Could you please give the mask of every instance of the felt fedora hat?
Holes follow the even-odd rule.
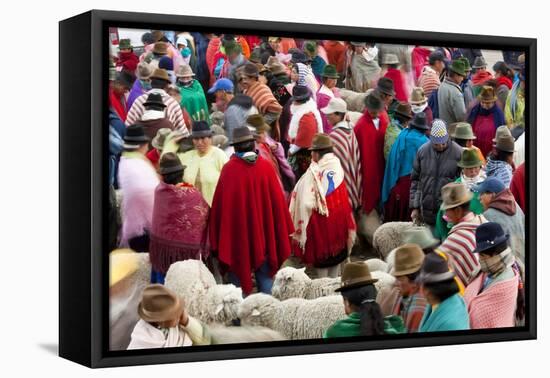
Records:
[[[454,59],[449,67],[449,70],[461,76],[465,77],[467,76],[466,69],[466,64],[463,60],[457,59]]]
[[[409,103],[405,102],[399,102],[399,103],[395,109],[394,114],[397,114],[410,120],[411,119],[413,118],[412,113],[411,106]]]
[[[409,127],[411,127],[424,131],[429,130],[429,127],[427,122],[426,115],[424,112],[420,112],[415,114],[413,120],[409,123]]]
[[[246,120],[246,123],[253,128],[254,128],[257,133],[267,132],[271,130],[271,128],[265,121],[264,117],[260,114],[254,114],[249,116],[248,116]]]
[[[463,168],[470,168],[481,167],[483,164],[479,157],[479,156],[476,150],[472,148],[465,148],[462,152],[461,158],[457,164],[458,167]]]
[[[148,63],[144,62],[140,62],[138,65],[137,70],[137,78],[141,80],[146,80],[150,78],[153,73],[153,69],[152,68]]]
[[[505,136],[512,136],[512,134],[510,130],[507,125],[502,125],[496,128],[495,138],[491,139],[494,144],[500,137]]]
[[[167,71],[164,69],[155,69],[153,73],[150,77],[152,79],[154,79],[163,80],[167,82],[171,82],[170,78]]]
[[[427,97],[425,95],[424,89],[421,87],[416,87],[412,89],[410,103],[413,105],[417,105],[422,104],[428,101]]]
[[[140,124],[134,124],[126,127],[126,134],[124,137],[124,141],[131,145],[140,144],[146,143],[150,140],[145,134],[143,126]]]
[[[167,128],[162,128],[157,131],[157,132],[154,138],[152,139],[151,144],[154,148],[158,150],[162,150],[167,137],[172,131],[171,129]]]
[[[511,136],[505,135],[498,138],[497,137],[495,148],[501,151],[508,152],[514,152],[515,150],[515,142],[513,137]]]
[[[132,49],[133,49],[133,47],[131,43],[130,39],[121,39],[119,42],[119,50]]]
[[[478,96],[479,101],[492,102],[496,102],[497,100],[497,96],[496,96],[494,88],[491,86],[483,86]]]
[[[143,104],[144,107],[151,106],[155,106],[165,108],[166,106],[164,102],[163,103],[162,95],[159,93],[150,93],[147,97],[147,99]]]
[[[333,145],[329,135],[323,133],[319,133],[314,136],[314,137],[312,141],[312,146],[308,149],[311,151],[321,150],[333,147]]]
[[[194,121],[192,127],[192,131],[191,135],[190,135],[192,139],[198,138],[211,137],[213,134],[211,129],[206,121]]]
[[[182,165],[181,161],[176,154],[172,152],[167,153],[163,154],[160,160],[159,167],[159,174],[164,175],[179,172],[183,172],[186,167],[185,165]]]
[[[471,140],[476,139],[476,137],[473,132],[472,127],[469,123],[465,122],[459,122],[455,125],[454,130],[452,136],[454,139]]]
[[[258,77],[259,75],[259,71],[258,67],[255,63],[251,63],[249,62],[244,65],[241,70],[241,74],[248,77]]]
[[[475,233],[476,243],[476,247],[473,253],[482,253],[487,250],[504,243],[508,243],[509,235],[505,233],[502,227],[499,223],[493,222],[488,222],[481,225],[477,228]]]
[[[284,65],[275,57],[274,56],[270,56],[267,61],[265,65],[265,66],[271,73],[275,75],[286,74],[286,69]]]
[[[295,64],[298,63],[308,64],[311,60],[311,58],[306,55],[303,51],[295,51],[291,53],[291,63]]]
[[[470,201],[473,197],[473,193],[468,189],[466,185],[459,183],[452,182],[452,183],[447,184],[441,189],[442,195],[442,199],[441,210],[445,211],[445,210],[454,208],[459,206]]]
[[[242,127],[238,127],[233,130],[232,139],[232,143],[229,145],[235,145],[241,143],[250,141],[254,141],[254,137],[249,127],[243,126]]]
[[[425,257],[423,250],[418,245],[414,244],[404,244],[396,249],[395,255],[394,270],[392,274],[397,277],[406,275],[414,273],[420,270]]]
[[[163,42],[156,42],[154,45],[152,52],[155,54],[160,55],[167,55],[168,53],[168,47],[167,43]]]
[[[420,272],[416,280],[417,283],[424,284],[436,283],[453,280],[455,276],[455,274],[449,267],[447,260],[438,253],[430,253],[425,256]]]
[[[471,67],[475,69],[488,67],[485,59],[483,56],[477,56],[474,60],[473,66]]]
[[[381,77],[378,81],[376,89],[380,92],[387,95],[391,96],[395,96],[396,93],[394,89],[394,84],[392,79],[385,77]]]
[[[141,301],[138,306],[138,313],[141,319],[147,322],[156,323],[174,320],[180,317],[183,311],[183,305],[181,299],[172,291],[165,286],[160,284],[152,284],[144,288]]]
[[[385,54],[382,59],[382,64],[385,65],[399,64],[399,60],[396,54],[390,53],[386,54]]]
[[[339,75],[337,71],[336,66],[331,64],[328,64],[324,66],[321,76],[325,78],[331,78],[338,79],[339,77]]]
[[[301,101],[309,99],[311,97],[311,93],[308,87],[304,85],[295,85],[292,91],[292,95],[291,100]]]
[[[404,232],[403,237],[403,242],[408,244],[410,243],[418,245],[421,249],[432,248],[440,244],[439,240],[433,237],[433,235],[429,228],[424,226],[414,226]]]
[[[341,278],[341,286],[335,290],[337,292],[367,285],[372,284],[379,280],[372,277],[367,264],[363,262],[350,262],[345,265],[343,271]]]
[[[178,67],[178,69],[176,73],[176,77],[184,77],[195,76],[195,74],[193,72],[191,67],[187,64],[183,64]]]

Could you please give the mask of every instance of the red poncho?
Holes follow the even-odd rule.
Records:
[[[122,67],[123,70],[128,72],[135,76],[135,72],[137,68],[139,62],[139,58],[132,52],[119,52],[118,58],[116,64],[117,67]]]
[[[248,295],[253,289],[251,273],[258,270],[267,257],[271,276],[275,274],[281,265],[291,254],[290,234],[295,231],[281,185],[272,165],[260,155],[255,163],[248,163],[234,154],[221,172],[212,203],[209,226],[210,243],[212,251],[217,251],[222,266],[237,275],[241,283],[243,292]]]
[[[526,212],[526,203],[525,196],[526,198],[525,189],[525,163],[523,163],[514,171],[512,180],[510,185],[510,189],[512,192],[516,201],[524,213]]]
[[[118,96],[114,91],[110,85],[109,90],[109,105],[115,112],[123,122],[125,122],[127,117],[127,109],[126,102],[124,98],[124,96]]]
[[[388,117],[384,111],[379,117],[380,121],[378,130],[376,129],[369,113],[366,110],[363,115],[358,121],[354,129],[355,134],[359,145],[361,160],[362,181],[363,195],[362,204],[363,210],[367,215],[374,209],[380,200],[380,196],[385,167],[385,162],[383,152],[385,134],[388,123]]]
[[[389,67],[384,77],[391,79],[393,81],[395,93],[395,98],[399,101],[404,102],[408,102],[408,95],[404,75],[399,69]]]
[[[415,46],[411,53],[411,58],[413,69],[414,79],[416,83],[421,75],[422,70],[425,66],[429,64],[429,57],[432,51],[427,48],[419,46]]]
[[[153,269],[158,272],[165,274],[172,263],[188,259],[204,259],[208,256],[209,250],[207,244],[207,231],[209,207],[199,191],[191,185],[182,183],[177,185],[172,185],[161,182],[157,187],[155,191],[154,208],[153,212],[150,248],[150,258]]]

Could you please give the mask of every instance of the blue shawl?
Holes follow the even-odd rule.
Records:
[[[388,199],[391,191],[397,182],[399,178],[411,174],[416,154],[419,148],[430,140],[421,132],[414,128],[407,128],[400,132],[390,151],[386,165],[385,170],[381,196],[382,203],[385,203]]]
[[[491,114],[493,115],[493,119],[495,127],[495,131],[498,126],[506,124],[503,111],[495,104],[492,108],[488,109],[481,108],[481,104],[477,103],[472,109],[468,118],[468,123],[473,124],[475,119],[478,115],[483,116],[487,116]]]
[[[470,329],[468,311],[464,299],[457,293],[440,303],[433,312],[431,304],[427,306],[419,328],[419,332],[449,331],[458,330],[466,330]]]

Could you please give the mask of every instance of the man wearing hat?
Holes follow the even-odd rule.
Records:
[[[411,185],[409,205],[412,210],[411,217],[415,223],[424,223],[432,227],[436,224],[436,216],[441,203],[441,189],[444,185],[453,181],[458,177],[459,171],[457,164],[461,157],[462,153],[462,148],[454,142],[450,141],[445,122],[439,119],[435,119],[432,124],[430,139],[430,143],[426,143],[418,149],[413,166],[411,174]]]
[[[210,95],[214,94],[215,98],[215,103],[217,111],[225,112],[229,103],[234,97],[234,85],[232,81],[226,78],[222,78],[217,80],[214,84],[208,91]]]
[[[449,183],[442,188],[442,195],[443,201],[441,208],[445,213],[445,218],[454,225],[450,230],[447,239],[440,245],[439,250],[444,253],[449,259],[449,263],[464,286],[466,286],[479,274],[479,264],[477,259],[473,254],[476,245],[475,240],[475,231],[479,225],[488,222],[483,215],[476,215],[470,210],[471,202],[473,195],[466,185],[461,183]]]
[[[411,105],[407,102],[399,102],[391,118],[385,134],[384,141],[384,159],[388,160],[387,159],[390,152],[392,146],[397,138],[399,134],[402,130],[406,129],[410,121],[413,117],[411,109]]]
[[[132,75],[125,71],[117,72],[114,80],[109,83],[109,104],[110,108],[115,112],[122,121],[126,121],[128,109],[126,99],[126,95],[133,86],[134,79]]]
[[[308,169],[297,183],[292,193],[289,207],[294,226],[295,232],[291,235],[294,253],[304,264],[314,267],[318,277],[338,277],[340,270],[339,264],[347,258],[355,240],[356,228],[349,200],[342,167],[338,158],[334,155],[331,139],[327,134],[315,134],[310,150],[312,154],[312,160]]]
[[[411,93],[410,99],[409,103],[411,104],[411,109],[413,116],[418,113],[424,112],[426,116],[427,124],[431,127],[433,120],[433,113],[431,109],[428,105],[428,99],[425,94],[423,87],[414,87]]]
[[[210,122],[209,110],[204,91],[199,81],[194,78],[195,75],[189,65],[181,65],[176,73],[177,80],[176,85],[179,90],[181,99],[180,106],[185,109],[192,119],[194,121],[203,121]]]
[[[317,106],[319,110],[320,110],[326,107],[331,99],[336,98],[340,98],[340,94],[338,88],[336,87],[337,81],[339,76],[334,65],[328,65],[325,66],[321,75],[322,81],[322,85],[317,93]],[[327,118],[323,112],[321,112],[321,117],[323,121],[323,132],[328,134],[332,131],[332,127]]]
[[[206,328],[200,321],[188,315],[181,298],[175,293],[163,285],[157,284],[148,285],[143,291],[142,297],[137,309],[140,319],[133,330],[128,350],[143,349],[185,347],[195,345],[210,345],[211,339]]]
[[[254,272],[258,291],[270,294],[274,276],[284,261],[290,256],[291,246],[289,237],[294,231],[292,221],[281,185],[273,166],[256,152],[254,136],[247,126],[233,129],[232,142],[235,152],[222,170],[214,196],[209,219],[209,237],[211,250],[216,253],[223,269],[229,272],[228,279],[234,284],[241,287],[246,296],[254,289],[250,273]]]
[[[184,177],[185,182],[195,186],[202,194],[207,203],[211,205],[220,174],[224,165],[229,160],[224,151],[212,145],[212,132],[206,121],[195,121],[193,125],[191,136],[194,148],[186,152],[178,152],[179,148],[178,142],[183,138],[183,134],[171,135],[165,143],[163,153],[173,152],[178,154],[182,164],[186,166]]]
[[[327,63],[319,54],[319,48],[318,41],[313,40],[303,42],[303,52],[307,55],[311,62],[310,65],[313,72],[317,80],[322,80],[321,76]]]
[[[117,57],[115,58],[116,62],[116,66],[119,71],[125,71],[134,76],[137,67],[139,62],[138,56],[134,54],[132,45],[130,39],[121,39],[119,42],[119,51]]]
[[[324,338],[363,336],[371,336],[375,335],[404,333],[406,331],[401,318],[396,316],[389,316],[384,318],[379,305],[376,301],[378,293],[374,284],[379,280],[372,277],[367,264],[363,262],[350,262],[345,265],[341,279],[341,286],[334,291],[341,293],[343,300],[345,313],[348,317],[337,321],[327,329],[323,335]]]
[[[167,119],[171,122],[174,127],[174,129],[181,130],[185,136],[189,135],[189,132],[184,121],[182,109],[177,101],[166,92],[171,82],[166,70],[162,69],[156,69],[150,77],[151,81],[151,89],[147,92],[137,98],[128,112],[128,115],[125,123],[128,126],[142,119],[142,117],[146,109],[144,105],[151,93],[160,94],[165,107],[165,114]]]
[[[463,91],[460,85],[467,76],[465,62],[457,59],[452,61],[452,62],[448,69],[448,74],[439,88],[437,96],[438,103],[439,117],[448,124],[458,122],[466,121],[466,109]]]
[[[476,215],[483,213],[483,207],[480,201],[480,194],[478,190],[479,185],[483,183],[486,179],[485,171],[482,168],[482,162],[479,158],[476,150],[468,148],[464,148],[461,159],[457,165],[461,170],[461,174],[455,182],[465,184],[473,195],[471,202],[470,209]],[[441,240],[445,240],[453,224],[446,219],[444,210],[440,209],[437,216],[435,229],[434,230],[434,235]]]
[[[129,247],[138,252],[149,252],[149,233],[151,229],[151,223],[154,200],[154,192],[159,182],[157,174],[152,164],[145,156],[148,150],[150,139],[146,136],[143,126],[137,124],[128,126],[124,140],[124,149],[119,163],[118,180],[122,195],[122,225],[120,247]]]
[[[464,300],[460,293],[460,288],[455,279],[455,272],[450,268],[446,257],[437,253],[429,253],[425,258],[418,276],[416,280],[421,286],[421,291],[428,303],[424,316],[419,327],[418,332],[436,332],[445,331],[466,330],[470,329],[468,311]]]
[[[411,173],[413,169],[413,165],[418,149],[429,141],[426,135],[428,128],[425,113],[422,112],[415,115],[414,119],[409,123],[408,128],[403,129],[398,135],[390,150],[386,163],[382,185],[381,200],[385,210],[384,216],[385,221],[408,221],[410,217],[409,199],[411,187]]]
[[[320,113],[315,102],[311,97],[311,91],[307,86],[298,84],[293,87],[291,102],[292,101],[290,109],[291,115],[289,126],[288,134],[291,144],[288,151],[291,163],[297,179],[308,169],[310,158],[310,151],[308,150],[311,146],[315,134],[323,132],[322,119]]]
[[[514,327],[524,318],[524,295],[521,274],[518,270],[514,256],[509,246],[509,236],[498,222],[489,222],[480,226],[476,231],[476,239],[477,247],[475,252],[479,257],[482,273],[465,289],[464,298],[468,308],[471,329]]]
[[[136,75],[137,77],[128,96],[127,102],[127,106],[129,110],[134,102],[136,98],[143,94],[147,93],[151,88],[151,82],[150,77],[153,73],[153,69],[148,63],[144,62],[140,62],[137,67]]]
[[[420,286],[416,280],[420,272],[425,256],[421,248],[415,244],[404,244],[396,249],[394,268],[392,274],[396,279],[396,286],[399,292],[395,302],[391,314],[400,316],[404,321],[408,333],[413,333],[417,332],[425,311],[427,304],[426,300],[420,290]]]
[[[249,62],[245,56],[242,46],[239,42],[233,40],[225,43],[224,42],[224,46],[226,58],[222,67],[219,73],[218,78],[229,78],[232,82],[237,83],[239,79],[239,69]]]
[[[354,212],[360,208],[362,196],[362,189],[361,162],[358,142],[352,127],[346,119],[347,107],[346,102],[340,98],[332,98],[326,107],[321,109],[321,113],[323,113],[333,129],[329,135],[333,145],[333,152],[340,162],[344,171],[344,180],[345,180],[351,207]]]
[[[358,141],[361,159],[363,196],[362,201],[362,211],[367,215],[371,213],[379,203],[385,163],[383,154],[384,144],[384,139],[387,126],[387,118],[382,118],[380,114],[384,112],[384,103],[375,90],[365,97],[365,110],[362,116],[358,121],[354,129],[354,132]]]
[[[346,53],[345,64],[345,88],[356,92],[363,93],[367,91],[370,88],[374,87],[374,83],[379,79],[381,70],[377,60],[378,50],[374,43],[367,44],[366,42],[350,42]]]
[[[428,61],[429,64],[424,67],[420,76],[418,82],[419,87],[423,88],[426,97],[429,98],[433,92],[437,90],[441,84],[440,77],[442,73],[445,68],[445,58],[443,54],[439,51],[433,51],[430,55]]]
[[[207,244],[207,232],[209,206],[199,191],[191,184],[184,182],[184,172],[186,168],[175,153],[170,152],[162,155],[159,172],[162,177],[162,182],[156,187],[152,222],[151,239],[149,252],[152,269],[151,282],[164,284],[165,276],[171,264],[188,259],[206,260],[210,251]]]
[[[517,203],[510,189],[505,187],[503,183],[496,177],[490,177],[478,186],[480,200],[484,210],[483,214],[488,221],[498,223],[504,230],[509,237],[509,243],[517,262],[523,270],[525,263],[525,217],[523,212]]]
[[[488,81],[493,79],[493,75],[487,70],[487,64],[485,58],[482,56],[477,56],[474,61],[472,68],[475,71],[471,79],[474,87],[474,95],[478,96],[482,88]]]
[[[282,111],[282,106],[279,104],[268,86],[259,82],[259,72],[258,67],[254,64],[250,62],[242,66],[240,80],[239,84],[244,93],[252,99],[254,105],[270,127],[272,127],[272,135],[275,140],[279,140],[280,136],[278,119]]]
[[[146,154],[146,156],[157,170],[159,169],[160,156],[162,155],[162,151],[164,147],[164,143],[172,131],[171,129],[167,128],[162,128],[157,131],[157,133],[151,142],[151,148]]]
[[[399,103],[399,102],[395,97],[396,92],[395,92],[393,80],[387,77],[383,77],[379,79],[375,90],[379,97],[383,100],[384,104],[384,111],[381,116],[381,118],[386,118],[389,123],[389,115],[393,115],[393,112]]]
[[[269,57],[276,56],[276,52],[280,52],[280,48],[281,38],[276,36],[271,36],[267,38],[267,41],[262,42],[260,46],[260,63],[264,64],[268,61]]]
[[[406,81],[403,73],[399,68],[399,60],[396,54],[388,53],[383,56],[382,61],[383,70],[386,70],[384,77],[391,79],[394,85],[395,92],[395,96],[394,96],[397,101],[404,102],[408,102],[408,94],[406,88]]]
[[[147,101],[142,104],[145,110],[141,118],[140,123],[143,127],[146,135],[151,140],[155,137],[160,129],[165,128],[171,130],[175,129],[173,125],[166,117],[165,110],[166,106],[163,101],[161,93],[150,93],[147,98]]]
[[[503,182],[506,187],[510,186],[513,173],[513,157],[515,150],[515,143],[514,139],[511,135],[503,134],[496,139],[496,142],[492,152],[489,155],[487,162],[486,169],[487,177],[491,177],[493,176],[498,178]]]
[[[477,145],[484,156],[488,156],[492,149],[492,140],[495,136],[495,130],[501,125],[505,123],[504,115],[501,109],[496,104],[497,99],[493,86],[483,86],[479,95],[478,96],[478,102],[471,110],[468,117],[468,123],[472,124],[472,129],[477,138]]]
[[[452,125],[453,130],[451,134],[453,141],[457,143],[461,147],[475,150],[476,154],[484,167],[486,163],[485,157],[479,148],[474,145],[474,141],[477,139],[473,132],[472,127],[469,123],[465,122],[459,122],[459,123]]]

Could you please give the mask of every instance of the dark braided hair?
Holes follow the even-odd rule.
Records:
[[[344,290],[340,293],[347,301],[359,309],[360,319],[360,335],[363,336],[380,335],[384,334],[384,324],[383,315],[380,306],[375,300],[377,295],[377,291],[374,285],[370,284],[363,286]]]

